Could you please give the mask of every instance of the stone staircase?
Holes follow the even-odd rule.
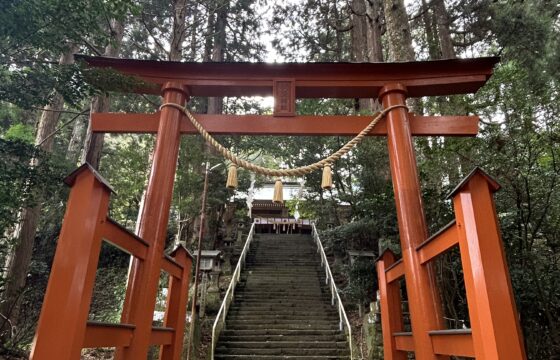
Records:
[[[215,359],[299,359],[303,360],[350,359],[349,347],[344,333],[339,330],[339,319],[337,308],[331,305],[331,294],[325,283],[325,276],[315,244],[310,235],[286,235],[256,234],[246,260],[246,265],[236,289],[234,301],[231,305],[226,321],[226,326],[221,334],[216,348]]]

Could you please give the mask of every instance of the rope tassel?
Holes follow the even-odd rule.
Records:
[[[226,186],[229,189],[236,189],[238,186],[237,170],[237,166],[234,164],[230,164],[228,171],[228,174]]]
[[[322,179],[321,188],[326,190],[330,190],[332,187],[332,171],[331,166],[332,165],[328,164],[323,167]]]
[[[277,178],[275,184],[274,189],[273,202],[276,203],[283,203],[283,185],[281,179]]]

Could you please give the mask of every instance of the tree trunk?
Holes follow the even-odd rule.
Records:
[[[186,7],[187,1],[185,0],[174,1],[173,8],[174,6],[174,12],[172,37],[170,41],[171,45],[168,57],[170,61],[181,61],[182,59],[183,44],[186,37],[186,22],[185,24],[187,5]],[[153,151],[149,157],[146,173],[145,184],[139,205],[139,211],[137,217],[135,229],[135,233],[139,232],[140,223],[142,219],[143,209],[145,203],[147,186],[151,170],[153,157]]]
[[[408,16],[404,4],[404,0],[384,0],[384,10],[387,32],[389,53],[388,57],[390,61],[401,62],[415,60],[415,54],[412,45],[412,39],[410,27],[408,20]],[[408,103],[411,111],[421,114],[422,108],[420,100],[409,98]]]
[[[215,11],[211,9],[208,12],[208,17],[206,26],[205,37],[205,43],[204,47],[203,62],[207,62],[211,61],[212,55],[212,44],[215,22]]]
[[[351,31],[352,49],[351,60],[355,62],[369,62],[368,53],[368,29],[367,10],[365,0],[352,0],[352,14],[351,19],[353,25]],[[367,99],[359,99],[358,105],[359,109],[357,110],[372,110],[372,98]]]
[[[205,45],[205,53],[208,61],[217,62],[221,62],[225,60],[226,44],[226,39],[227,18],[229,10],[229,0],[225,0],[216,3],[216,8],[210,10],[208,15],[207,32],[207,41]],[[207,100],[207,107],[206,112],[209,114],[221,114],[223,111],[223,97],[209,97]],[[203,234],[210,234],[208,223],[208,217],[205,217],[203,225],[200,221],[200,217],[196,217],[193,222],[193,226],[194,230],[190,242],[193,246],[197,241],[198,231],[202,225],[204,228]],[[202,145],[202,152],[206,154],[210,154],[215,150],[205,142]],[[199,172],[200,176],[204,176],[205,168],[199,166]],[[208,35],[213,33],[213,36]]]
[[[186,37],[186,22],[187,4],[187,0],[178,0],[173,2],[174,14],[172,35],[171,44],[169,55],[169,61],[178,61],[182,60],[183,43]]]
[[[223,62],[225,57],[226,37],[227,17],[229,9],[229,0],[226,0],[226,3],[221,3],[217,10],[214,32],[214,41],[212,49],[212,56],[211,58],[212,62]],[[208,99],[208,114],[221,114],[223,110],[223,97],[212,97]]]
[[[91,126],[91,115],[90,115],[81,160],[82,163],[87,162],[96,169],[98,170],[104,142],[104,134],[100,133],[92,133]],[[105,49],[104,56],[112,57],[116,57],[119,53],[124,31],[124,24],[121,22],[114,19],[110,21],[112,41]],[[90,114],[109,111],[110,100],[108,96],[103,95],[92,98]]]
[[[422,0],[422,5],[421,9],[422,13],[422,18],[426,35],[426,39],[428,47],[428,52],[431,59],[437,59],[441,58],[438,42],[436,36],[437,31],[434,27],[433,21],[433,16],[428,5],[425,0]]]
[[[38,193],[36,199],[37,203],[32,207],[25,208],[21,210],[19,223],[16,227],[13,236],[15,244],[6,261],[6,280],[5,287],[0,305],[0,337],[3,342],[9,341],[13,329],[17,326],[21,300],[25,285],[33,250],[34,242],[41,210],[42,194]],[[63,97],[57,92],[50,103],[41,114],[38,124],[35,145],[44,152],[51,153],[54,145],[54,136],[49,136],[55,131],[64,103]],[[68,65],[74,62],[73,54],[77,47],[71,46],[67,52],[60,57],[59,64]],[[32,159],[30,166],[37,166],[38,159]]]
[[[384,62],[382,39],[382,29],[383,7],[380,0],[366,1],[368,16],[368,24],[369,22],[367,37],[368,35],[368,55],[370,62]]]
[[[390,61],[415,61],[415,54],[412,45],[412,41],[411,32],[406,11],[403,0],[384,0],[384,10],[386,22],[388,40],[389,58]]]
[[[81,146],[83,143],[83,138],[86,127],[84,119],[80,115],[76,120],[74,124],[70,140],[67,148],[66,159],[72,162],[77,162],[80,154]]]
[[[199,52],[198,42],[197,41],[197,37],[199,34],[198,23],[196,19],[201,15],[198,8],[195,3],[195,5],[193,5],[191,17],[193,19],[195,19],[192,24],[192,27],[190,43],[190,57],[189,61],[197,61],[197,56]]]
[[[432,0],[432,5],[434,8],[435,16],[437,21],[437,25],[438,35],[441,51],[442,58],[445,59],[455,58],[456,56],[452,41],[450,29],[450,21],[449,16],[447,10],[445,6],[444,0]]]
[[[368,25],[367,20],[367,13],[365,0],[352,0],[352,14],[351,18],[352,24],[351,34],[352,48],[351,60],[354,62],[368,62],[368,52],[367,29]]]

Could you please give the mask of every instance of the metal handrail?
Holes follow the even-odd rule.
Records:
[[[225,321],[229,308],[234,297],[234,293],[236,286],[239,281],[242,268],[245,263],[246,257],[247,254],[254,236],[255,223],[253,223],[251,227],[246,241],[235,269],[230,283],[213,325],[212,332],[212,340],[211,359],[214,359],[215,348],[220,335],[225,326]]]
[[[350,358],[353,359],[353,353],[352,338],[351,327],[338,292],[338,290],[333,277],[328,260],[318,234],[315,224],[312,224],[312,232],[313,238],[317,244],[318,250],[321,256],[321,265],[325,267],[326,283],[330,288],[332,297],[331,302],[333,306],[336,304],[338,308],[339,316],[339,328],[342,332],[344,325],[346,328],[346,334],[348,339],[350,350]]]

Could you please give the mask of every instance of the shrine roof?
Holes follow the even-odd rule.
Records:
[[[381,87],[388,83],[400,83],[406,86],[410,97],[459,94],[476,92],[492,75],[494,67],[499,61],[499,57],[486,57],[467,59],[454,59],[430,61],[375,63],[268,63],[246,62],[179,62],[112,58],[75,55],[76,59],[98,68],[112,68],[122,73],[136,76],[147,82],[158,86],[135,89],[139,93],[158,93],[162,83],[176,81],[188,86],[192,96],[269,96],[273,94],[273,81],[278,80],[294,80],[297,98],[365,98],[376,97]]]

